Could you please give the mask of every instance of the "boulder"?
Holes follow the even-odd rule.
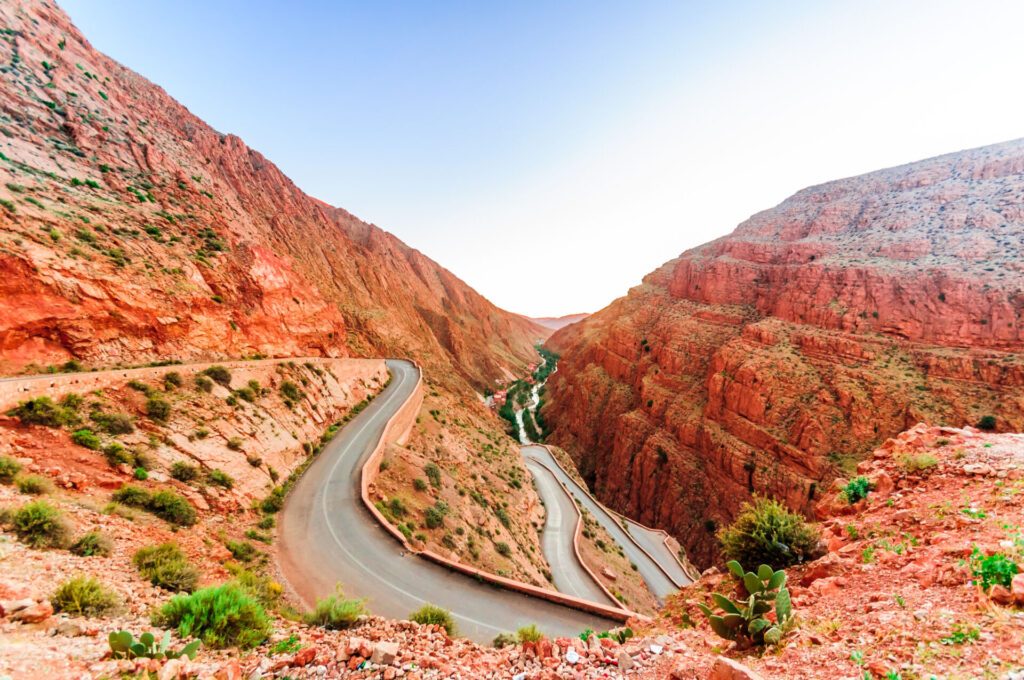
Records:
[[[1015,575],[1012,579],[1010,589],[1015,603],[1019,606],[1024,606],[1024,572]]]
[[[375,664],[386,665],[394,664],[399,651],[399,646],[397,642],[378,642],[374,647],[371,657],[371,662]]]
[[[30,606],[19,609],[10,616],[12,620],[24,623],[38,623],[47,620],[55,612],[49,601],[43,601],[38,603],[34,603]]]
[[[763,680],[762,676],[743,665],[735,661],[719,655],[716,659],[707,677],[707,680]]]

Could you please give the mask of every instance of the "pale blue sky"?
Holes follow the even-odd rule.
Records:
[[[263,2],[176,0],[63,0],[61,4],[96,47],[152,80],[218,130],[236,134],[272,160],[305,191],[387,229],[443,264],[502,307],[535,316],[597,310],[639,282],[644,274],[687,248],[722,235],[755,211],[772,206],[806,185],[973,146],[1024,136],[1019,29],[1024,23],[1024,2],[889,1],[760,3],[656,1],[616,2]]]

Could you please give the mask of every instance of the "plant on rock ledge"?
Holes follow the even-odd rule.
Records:
[[[789,629],[793,617],[789,590],[785,587],[786,575],[782,570],[774,571],[767,565],[761,565],[756,572],[745,572],[738,562],[731,561],[727,563],[728,570],[741,581],[748,596],[746,600],[736,602],[719,593],[712,593],[712,599],[722,613],[717,615],[705,604],[697,605],[707,617],[712,628],[720,637],[736,642],[741,647],[748,647],[752,645],[779,644],[784,633]],[[774,608],[775,621],[765,617]]]

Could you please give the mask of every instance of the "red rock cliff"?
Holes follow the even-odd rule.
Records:
[[[16,370],[29,363],[52,364],[75,358],[94,364],[249,355],[405,355],[419,359],[445,377],[457,375],[479,386],[532,357],[532,343],[547,332],[523,318],[498,309],[442,267],[380,229],[305,195],[271,163],[236,137],[215,132],[153,84],[94,50],[60,10],[48,3],[17,0],[0,4],[0,177],[0,371]]]
[[[796,508],[810,513],[814,499],[836,474],[885,439],[920,421],[960,426],[994,414],[1000,430],[1024,429],[1024,251],[1024,140],[941,157],[807,189],[740,225],[733,234],[687,252],[646,277],[643,283],[600,312],[555,334],[548,343],[564,355],[552,380],[545,416],[555,429],[549,440],[569,450],[602,499],[618,509],[674,533],[698,562],[706,564],[716,551],[713,528],[730,519],[740,503],[756,492],[780,497]]]

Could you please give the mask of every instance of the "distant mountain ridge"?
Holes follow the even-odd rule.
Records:
[[[566,326],[586,319],[591,314],[587,313],[580,313],[576,314],[571,314],[558,317],[538,317],[540,318],[531,317],[530,320],[540,325],[553,331],[557,331]]]

